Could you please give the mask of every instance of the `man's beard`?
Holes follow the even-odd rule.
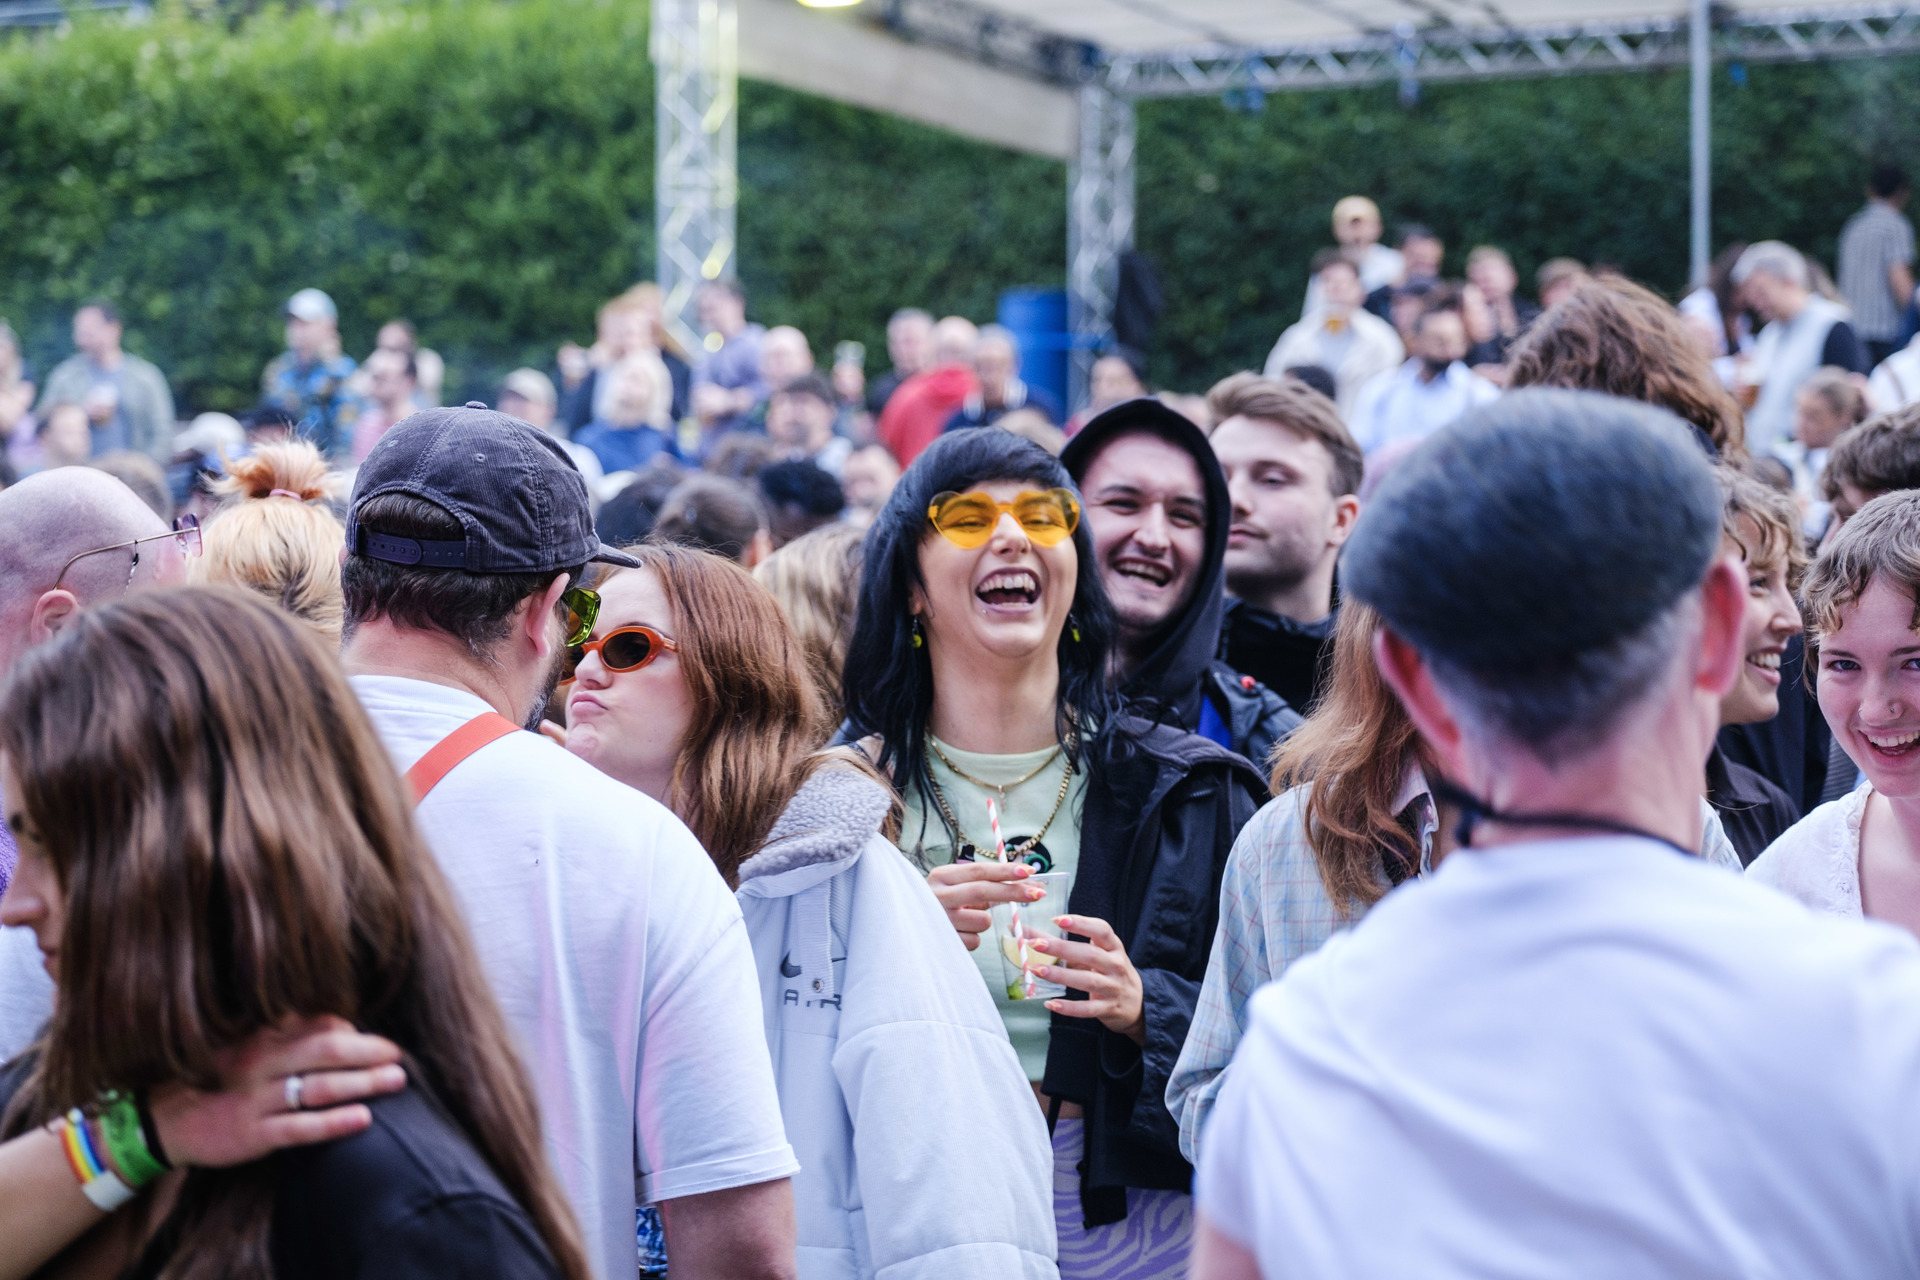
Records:
[[[1268,554],[1256,565],[1243,565],[1237,568],[1230,561],[1226,570],[1227,588],[1233,595],[1258,597],[1290,591],[1300,586],[1319,566],[1324,549],[1299,536],[1270,536],[1266,548]]]
[[[533,701],[529,714],[522,727],[529,731],[538,732],[542,723],[545,719],[554,693],[562,679],[568,655],[566,649],[558,649],[550,663],[538,695]]]

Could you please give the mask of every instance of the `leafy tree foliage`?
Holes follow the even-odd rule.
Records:
[[[651,271],[654,137],[645,7],[616,0],[430,0],[401,7],[260,12],[233,27],[165,9],[146,23],[102,18],[0,45],[0,306],[40,365],[64,352],[71,306],[98,293],[120,302],[132,347],[168,369],[184,409],[242,409],[256,397],[259,368],[281,345],[277,310],[294,289],[318,284],[341,302],[347,351],[365,352],[382,320],[407,315],[448,359],[450,396],[485,395],[514,364],[548,365],[558,339],[588,340],[598,303]],[[1298,308],[1307,258],[1325,242],[1331,202],[1352,190],[1373,194],[1393,221],[1423,220],[1444,234],[1456,267],[1472,243],[1504,244],[1526,272],[1558,253],[1608,261],[1670,290],[1686,283],[1686,80],[1678,73],[1430,87],[1408,108],[1388,89],[1275,96],[1251,114],[1205,99],[1142,106],[1138,240],[1169,288],[1154,371],[1167,384],[1195,388],[1258,360]],[[987,318],[1001,289],[1062,278],[1066,176],[1059,165],[971,143],[932,129],[761,85],[746,84],[740,114],[740,269],[757,317],[803,327],[821,355],[842,337],[867,341],[877,373],[885,316],[904,303]],[[1781,236],[1826,258],[1872,157],[1920,158],[1920,62],[1754,68],[1716,74],[1716,235]]]

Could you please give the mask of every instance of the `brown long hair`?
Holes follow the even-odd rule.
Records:
[[[667,803],[701,842],[730,886],[737,886],[739,866],[759,849],[788,803],[827,756],[819,751],[833,730],[801,645],[771,594],[740,565],[717,554],[673,543],[644,543],[627,550],[657,577],[673,613],[680,668],[696,711],[675,764]]]
[[[215,1088],[217,1053],[290,1016],[338,1015],[403,1046],[416,1087],[428,1087],[531,1218],[563,1274],[582,1280],[589,1274],[572,1216],[544,1160],[535,1100],[445,879],[413,826],[410,800],[336,661],[312,628],[237,588],[188,587],[139,595],[82,615],[68,631],[25,658],[0,700],[0,748],[12,762],[25,814],[42,838],[67,899],[58,994],[33,1074],[5,1118],[15,1134],[113,1088],[139,1090],[174,1081]],[[185,1244],[164,1266],[167,1280],[270,1276],[271,1179],[257,1166],[190,1172],[172,1220]]]
[[[1540,386],[1593,390],[1666,408],[1705,433],[1726,461],[1739,461],[1746,456],[1743,418],[1738,403],[1721,384],[1678,311],[1651,290],[1615,274],[1582,281],[1572,294],[1539,318],[1515,344],[1508,357],[1509,388]]]
[[[1408,765],[1418,761],[1417,731],[1375,666],[1370,646],[1378,625],[1378,613],[1350,597],[1342,602],[1335,628],[1327,691],[1314,711],[1274,754],[1271,784],[1274,795],[1303,784],[1308,788],[1301,817],[1324,886],[1335,908],[1347,918],[1357,918],[1384,895],[1383,856],[1397,856],[1409,865],[1418,865],[1420,847],[1392,809]]]

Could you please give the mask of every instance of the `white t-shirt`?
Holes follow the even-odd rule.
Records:
[[[790,1177],[798,1168],[785,1136],[761,1018],[761,999],[749,940],[735,899],[692,834],[665,808],[532,733],[514,733],[483,748],[448,774],[418,808],[419,825],[460,899],[484,967],[535,1083],[549,1155],[577,1213],[593,1266],[603,1280],[630,1280],[636,1273],[635,1205]],[[490,708],[470,693],[412,679],[362,676],[352,683],[398,766],[404,770],[458,726]]]
[[[1749,880],[1777,889],[1819,913],[1857,919],[1865,916],[1860,878],[1861,831],[1865,809],[1873,793],[1870,784],[1864,784],[1836,800],[1818,806],[1780,836],[1746,869]]]
[[[1815,916],[1783,896],[1646,840],[1609,837],[1454,852],[1432,876],[1406,885],[1254,998],[1252,1019],[1201,1145],[1198,1204],[1217,1228],[1256,1255],[1264,1274],[1294,1278],[1419,1276],[1426,1280],[1577,1275],[1586,1280],[1920,1276],[1920,946],[1900,930]]]

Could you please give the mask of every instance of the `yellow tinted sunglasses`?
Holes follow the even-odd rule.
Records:
[[[936,530],[951,543],[966,549],[978,548],[988,542],[1002,514],[1011,514],[1031,541],[1043,546],[1054,546],[1071,536],[1080,522],[1080,503],[1076,496],[1064,487],[1046,490],[1021,492],[1010,502],[1002,502],[979,490],[962,493],[947,491],[936,495],[928,509],[928,518]]]

